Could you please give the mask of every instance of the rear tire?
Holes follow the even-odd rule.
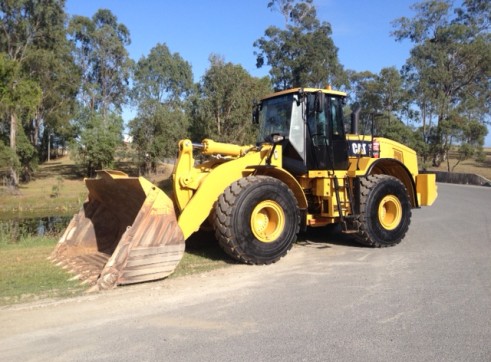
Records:
[[[234,259],[249,264],[268,264],[276,262],[290,250],[299,230],[300,218],[297,202],[291,190],[281,181],[271,177],[263,176],[248,176],[237,181],[227,188],[217,201],[213,221],[216,236],[222,249]]]
[[[360,214],[356,222],[358,231],[355,237],[358,242],[365,245],[373,247],[386,247],[395,245],[401,242],[405,235],[409,227],[411,216],[411,205],[407,190],[400,180],[394,177],[386,175],[371,175],[360,180]]]

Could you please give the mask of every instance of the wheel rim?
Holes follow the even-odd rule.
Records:
[[[254,209],[251,215],[251,229],[255,237],[260,241],[266,243],[272,242],[279,237],[285,226],[285,216],[282,207],[274,201],[270,200],[266,200],[259,203]]]
[[[381,201],[379,205],[378,212],[378,217],[381,224],[384,228],[388,230],[392,230],[396,228],[400,223],[402,219],[402,206],[400,200],[396,196],[392,195],[386,195]]]

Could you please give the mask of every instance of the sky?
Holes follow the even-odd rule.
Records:
[[[266,66],[257,70],[253,42],[264,35],[264,31],[272,24],[282,28],[285,20],[281,14],[267,8],[268,0],[181,0],[175,1],[159,0],[67,0],[65,10],[70,16],[77,15],[92,17],[99,8],[108,9],[129,29],[131,40],[128,50],[131,58],[136,61],[149,54],[150,50],[159,43],[166,44],[172,53],[179,53],[182,58],[191,64],[195,81],[199,81],[209,66],[209,55],[214,54],[221,56],[228,62],[239,64],[253,76],[264,76],[268,74]],[[333,40],[338,49],[339,62],[347,69],[358,71],[368,70],[377,74],[382,68],[393,66],[400,69],[408,57],[412,45],[409,41],[397,42],[390,34],[393,30],[392,21],[402,16],[411,17],[415,14],[409,7],[417,0],[313,0],[317,10],[318,19],[331,23]],[[131,110],[126,110],[122,118],[131,118]],[[486,145],[491,146],[491,135],[487,136]]]

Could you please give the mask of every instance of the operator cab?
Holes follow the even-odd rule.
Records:
[[[257,118],[259,122],[260,130],[258,142],[279,143],[283,148],[283,167],[293,174],[304,174],[311,170],[345,170],[349,167],[348,158],[348,151],[344,127],[342,110],[346,93],[323,89],[303,89],[297,88],[278,93],[262,100],[258,107]]]

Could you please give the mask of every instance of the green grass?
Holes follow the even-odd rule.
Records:
[[[87,286],[82,286],[78,280],[69,280],[74,276],[47,260],[55,246],[59,237],[54,236],[48,237],[22,237],[19,242],[13,243],[9,236],[0,232],[0,305],[30,302],[48,298],[59,298],[83,294],[87,290]],[[183,258],[170,278],[174,278],[209,271],[227,266],[233,263],[219,247],[211,234],[201,233],[193,237],[188,246]]]
[[[57,267],[47,260],[57,241],[57,238],[37,237],[28,237],[15,244],[3,242],[0,243],[0,305],[34,301],[39,299],[71,296],[80,294],[86,289],[76,281],[69,281],[70,275],[61,268]]]
[[[83,180],[70,158],[66,157],[41,165],[34,175],[33,181],[23,185],[17,190],[10,190],[4,186],[0,186],[0,263],[0,305],[27,302],[45,298],[55,298],[82,294],[87,288],[81,286],[79,281],[69,281],[72,275],[51,263],[47,258],[53,250],[60,235],[51,235],[43,237],[30,237],[23,228],[12,219],[75,214],[88,195]],[[232,262],[218,246],[212,235],[200,233],[187,242],[185,255],[170,278],[200,273],[227,266]],[[148,178],[167,193],[171,192],[172,186],[169,177],[172,167],[167,165],[162,171]]]
[[[186,241],[186,251],[181,261],[174,272],[170,277],[172,278],[192,274],[201,273],[228,266],[235,263],[232,259],[231,260],[219,246],[213,235],[209,232],[200,231],[196,234],[192,235],[190,239]]]
[[[21,214],[22,217],[35,216],[42,216],[65,215],[72,213],[80,208],[87,196],[87,192],[83,181],[83,177],[79,174],[78,169],[67,156],[53,161],[47,162],[39,167],[34,174],[31,182],[25,184],[21,184],[18,189],[14,189],[4,186],[0,186],[0,196],[2,200],[0,207],[0,217],[4,219]]]

